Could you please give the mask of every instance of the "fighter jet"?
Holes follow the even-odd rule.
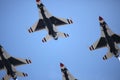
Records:
[[[48,35],[47,33],[46,38],[45,36],[42,40],[42,42],[46,42],[52,38],[55,40],[59,39],[57,38],[59,37],[63,37],[64,38],[69,37],[69,35],[65,33],[59,32],[58,33],[57,27],[61,25],[70,24],[74,22],[70,19],[58,18],[54,16],[51,15],[46,8],[42,3],[40,0],[36,0],[37,7],[39,10],[39,15],[40,17],[38,21],[31,27],[30,28],[29,30],[28,28],[29,33],[35,32],[38,31],[45,29],[48,31]]]
[[[112,32],[110,28],[109,28],[107,24],[102,17],[99,16],[99,19],[101,31],[101,35],[100,39],[93,44],[90,48],[90,50],[93,50],[98,49],[103,47],[107,47],[109,51],[108,51],[106,55],[104,55],[103,60],[107,60],[107,59],[112,57],[113,56],[114,56],[119,59],[119,56],[120,50],[117,44],[120,44],[120,35],[118,35]]]
[[[13,80],[17,80],[17,76],[24,77],[28,76],[28,74],[27,73],[19,72],[17,71],[15,67],[20,65],[29,64],[31,63],[31,61],[27,59],[23,59],[17,58],[11,56],[5,51],[1,45],[0,46],[0,70],[6,70],[7,75],[6,73],[5,77],[2,78],[2,80],[10,80],[11,77]]]
[[[68,70],[64,65],[63,63],[60,63],[60,66],[62,74],[62,80],[77,80],[77,79],[73,77],[75,76],[72,76]]]

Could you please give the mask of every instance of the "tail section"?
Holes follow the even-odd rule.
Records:
[[[17,71],[14,76],[13,78],[11,75],[6,74],[5,77],[2,78],[2,80],[10,80],[10,78],[12,78],[16,80],[17,78],[17,76],[22,77],[27,77],[29,75],[26,73],[19,72]]]
[[[2,78],[2,80],[10,80],[11,76],[6,74],[5,77]]]
[[[17,76],[22,77],[27,77],[29,75],[27,73],[19,72],[17,70],[16,74]]]
[[[58,37],[62,37],[65,38],[69,37],[69,34],[63,33],[61,32],[59,32],[57,33]]]
[[[104,54],[103,60],[106,60],[112,57],[113,55],[113,53],[109,52],[105,55]]]
[[[118,49],[118,53],[116,54],[109,52],[105,55],[104,54],[103,60],[106,60],[112,57],[113,56],[114,56],[120,60],[120,49]]]
[[[56,40],[59,38],[57,37],[61,37],[65,38],[69,37],[69,35],[65,33],[57,32],[57,34],[54,38],[53,36],[48,34],[47,36],[42,39],[42,41],[43,43],[48,41],[49,40],[53,38]]]
[[[46,42],[52,38],[52,36],[48,34],[47,36],[42,39],[43,44],[45,42]]]

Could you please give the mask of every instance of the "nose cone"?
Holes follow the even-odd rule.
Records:
[[[40,2],[40,0],[36,0],[36,2]]]
[[[100,15],[99,17],[99,21],[102,21],[103,19]]]
[[[63,67],[65,65],[62,63],[60,63],[60,67]]]

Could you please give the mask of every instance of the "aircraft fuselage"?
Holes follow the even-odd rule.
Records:
[[[48,17],[46,17],[45,12],[43,6],[45,5],[41,4],[39,5],[37,5],[41,11],[42,16],[45,24],[48,30],[49,35],[51,35],[55,38],[53,39],[57,39],[57,38],[56,35],[57,37],[57,32],[54,31],[53,26],[53,25]]]
[[[67,69],[65,68],[63,69],[61,69],[65,76],[65,79],[68,80],[69,80],[67,72]]]
[[[106,22],[100,23],[101,27],[102,26],[105,37],[106,41],[108,44],[107,45],[109,46],[110,50],[110,52],[114,54],[116,57],[118,52],[119,51],[115,48],[115,44],[114,41],[110,35],[111,34],[108,34],[106,26]]]

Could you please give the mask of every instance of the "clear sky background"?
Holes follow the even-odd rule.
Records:
[[[102,16],[108,24],[112,31],[118,34],[120,34],[120,0],[42,0],[43,3],[51,14],[57,17],[67,18],[71,18],[75,24],[67,25],[59,27],[59,31],[64,32],[69,34],[71,36],[68,38],[59,38],[56,42],[55,40],[51,40],[46,43],[42,43],[42,39],[47,35],[47,31],[36,32],[30,34],[28,31],[29,27],[31,27],[39,18],[38,10],[36,4],[35,0],[1,0],[0,3],[0,43],[10,55],[20,58],[27,58],[32,60],[32,64],[20,66],[16,68],[18,71],[25,72],[29,74],[29,76],[25,78],[24,77],[20,77],[17,79],[22,80],[62,80],[62,77],[59,65],[60,62],[64,63],[65,65],[74,76],[79,80],[120,80],[120,62],[114,57],[106,61],[103,61],[102,58],[107,52],[108,50],[107,48],[103,48],[93,51],[89,51],[89,46],[93,44],[96,40],[98,40],[101,34],[100,27],[98,19],[99,16]],[[5,75],[5,71],[0,71],[0,78]]]

